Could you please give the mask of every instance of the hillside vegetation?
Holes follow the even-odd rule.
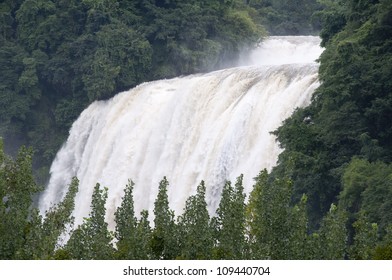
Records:
[[[392,133],[392,1],[353,1],[323,1],[327,6],[320,14],[323,20],[322,44],[326,49],[320,59],[319,78],[322,84],[316,91],[309,107],[297,110],[276,132],[279,141],[285,150],[280,156],[279,164],[274,173],[278,177],[289,173],[294,183],[294,201],[298,201],[304,192],[309,196],[311,221],[316,227],[321,217],[328,210],[331,203],[338,202],[353,214],[353,219],[363,212],[382,225],[391,222],[392,205],[391,200],[392,190],[391,185]]]

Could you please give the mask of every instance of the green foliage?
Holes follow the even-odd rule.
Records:
[[[373,257],[373,259],[380,260],[392,260],[392,226],[390,225],[389,225],[386,230],[386,234],[383,239],[378,245],[375,249]]]
[[[368,260],[373,258],[375,248],[378,242],[378,225],[374,223],[370,223],[365,215],[361,214],[357,221],[352,224],[355,230],[355,233],[353,245],[350,248],[349,255],[350,253],[350,259],[361,259]]]
[[[146,72],[150,69],[152,52],[151,47],[148,41],[136,31],[122,23],[113,23],[103,26],[95,35],[94,42],[97,46],[94,51],[89,53],[87,57],[80,57],[83,61],[82,68],[82,80],[90,102],[99,99],[104,99],[112,96],[116,91],[126,89],[131,85],[135,85],[139,82],[147,79]]]
[[[265,26],[270,34],[275,35],[296,35],[313,34],[318,32],[320,28],[318,20],[313,17],[313,14],[322,9],[317,0],[299,0],[295,1],[279,0],[271,0],[267,1],[263,0],[254,0],[250,1],[246,1],[249,6],[255,9],[260,23]]]
[[[118,207],[115,213],[115,220],[116,224],[115,237],[117,240],[117,249],[119,253],[118,257],[126,259],[132,259],[135,258],[131,255],[127,255],[123,256],[120,254],[123,252],[132,253],[132,250],[135,245],[135,236],[137,220],[135,216],[134,210],[133,189],[134,183],[131,181],[129,181],[124,191],[125,193],[120,207]]]
[[[307,206],[307,196],[303,195],[299,203],[292,208],[289,214],[289,221],[290,231],[288,237],[290,241],[289,249],[290,251],[289,259],[310,259],[314,258],[312,252],[315,248],[311,242],[313,237],[307,235],[309,231],[308,225]]]
[[[203,181],[202,181],[197,188],[197,193],[193,196],[191,196],[187,199],[183,215],[179,217],[178,227],[180,232],[179,236],[181,251],[180,259],[211,259],[211,254],[213,245],[212,230],[210,223],[210,217],[207,208],[207,204],[205,200],[205,194],[206,188]]]
[[[152,257],[152,251],[150,245],[150,241],[152,237],[152,230],[150,226],[150,223],[148,219],[148,211],[144,210],[143,210],[140,215],[141,216],[137,224],[136,229],[135,240],[136,238],[136,246],[133,250],[136,257],[134,258],[144,260],[153,258]]]
[[[173,210],[170,209],[169,204],[167,193],[167,188],[169,184],[165,176],[164,179],[160,182],[158,192],[157,198],[154,204],[154,228],[152,232],[151,243],[152,252],[155,259],[173,259],[178,256],[178,252],[177,237],[176,232],[177,228],[175,222],[175,216]]]
[[[229,181],[228,183],[227,181],[222,191],[220,204],[216,212],[218,216],[214,219],[213,223],[215,227],[216,235],[216,252],[214,258],[221,259],[243,259],[246,247],[245,238],[245,196],[243,186],[243,175],[238,177],[234,189]]]
[[[66,195],[62,202],[61,202],[45,213],[45,217],[42,218],[37,209],[33,209],[29,222],[28,230],[25,236],[25,243],[23,249],[18,252],[18,258],[25,259],[50,259],[55,258],[56,252],[59,248],[59,244],[64,242],[61,240],[63,236],[73,224],[73,219],[72,212],[74,208],[74,199],[78,189],[78,179],[73,178]]]
[[[294,201],[298,201],[304,192],[309,198],[309,217],[312,229],[317,229],[322,218],[328,210],[329,205],[337,202],[339,194],[353,192],[362,193],[359,189],[365,186],[359,181],[352,188],[345,178],[342,185],[342,176],[348,176],[355,163],[354,156],[374,163],[363,175],[379,181],[374,187],[367,188],[365,201],[349,195],[345,199],[360,201],[369,213],[371,221],[376,223],[383,229],[390,219],[387,213],[385,220],[375,209],[378,202],[376,197],[389,192],[389,183],[381,183],[382,174],[371,176],[370,173],[378,174],[379,161],[389,164],[392,158],[391,134],[392,129],[390,120],[392,116],[391,105],[391,45],[392,23],[386,19],[392,10],[391,1],[322,1],[325,8],[322,13],[324,17],[322,36],[322,43],[326,48],[320,59],[319,77],[321,84],[314,94],[311,105],[306,108],[298,110],[275,132],[284,151],[279,157],[279,165],[273,172],[274,176],[281,177],[292,165],[293,195]],[[386,214],[389,207],[387,203],[382,208]],[[357,206],[350,205],[354,211]]]
[[[308,228],[307,205],[307,196],[303,196],[298,204],[291,205],[292,185],[288,178],[278,179],[273,177],[264,169],[255,179],[255,183],[247,204],[242,184],[243,176],[239,176],[234,186],[228,181],[222,191],[221,201],[214,217],[210,217],[205,199],[206,187],[202,181],[197,188],[197,192],[187,199],[184,211],[176,224],[174,213],[170,208],[167,193],[169,183],[165,177],[160,183],[154,210],[154,228],[151,229],[147,210],[142,210],[139,220],[134,216],[133,182],[129,181],[124,190],[124,197],[114,216],[116,224],[114,233],[110,232],[105,221],[107,192],[107,188],[102,189],[98,183],[93,190],[90,215],[73,231],[73,220],[74,199],[78,189],[78,180],[74,177],[63,201],[53,207],[42,217],[36,208],[32,208],[32,196],[38,189],[33,180],[31,168],[31,151],[23,148],[15,160],[5,155],[0,140],[0,249],[1,259],[139,259],[266,259],[391,259],[392,230],[390,225],[385,228],[385,234],[380,235],[377,224],[369,222],[368,216],[362,211],[352,226],[354,230],[349,244],[347,212],[333,204],[321,223],[320,229],[313,232]]]
[[[248,242],[250,246],[250,250],[249,255],[250,258],[255,258],[255,256],[267,258],[262,255],[264,248],[262,241],[261,243],[259,238],[263,238],[263,228],[262,224],[264,220],[265,209],[266,207],[262,200],[265,189],[267,184],[268,176],[268,172],[263,169],[255,179],[256,181],[250,194],[248,203],[245,210],[246,216],[246,229],[248,237]]]
[[[105,221],[105,216],[106,210],[105,205],[107,197],[107,188],[101,189],[98,183],[94,188],[91,204],[91,211],[88,218],[85,218],[83,224],[79,226],[72,234],[65,248],[73,260],[74,259],[85,259],[103,260],[112,259],[114,254],[114,249],[112,243],[112,234],[108,231],[107,224]]]
[[[36,184],[33,178],[32,171],[32,150],[24,147],[21,148],[16,159],[14,160],[3,153],[3,143],[0,138],[0,222],[1,220],[0,231],[1,240],[0,247],[0,259],[9,259],[20,258],[19,253],[22,249],[24,245],[26,233],[30,229],[30,224],[28,218],[30,214],[30,209],[33,197],[40,189]],[[40,222],[35,220],[32,223]]]
[[[304,259],[309,258],[308,246],[310,237],[308,237],[308,219],[306,213],[307,198],[304,195],[298,205],[292,206],[290,203],[292,191],[292,185],[290,180],[286,178],[282,179],[273,179],[265,169],[255,178],[256,182],[250,195],[249,202],[247,206],[247,226],[249,234],[250,258],[255,259]]]
[[[148,219],[148,214],[146,211],[142,212],[140,221],[135,217],[134,208],[133,192],[134,182],[129,181],[125,189],[125,193],[120,207],[118,207],[115,213],[115,218],[116,226],[115,231],[116,245],[117,249],[115,255],[115,259],[148,259],[150,255],[149,250],[149,244],[148,240],[150,240],[151,230]]]
[[[347,9],[345,1],[337,0],[317,0],[323,7],[323,9],[315,14],[320,20],[322,24],[322,29],[319,36],[323,39],[321,45],[325,46],[326,44],[332,37],[343,29],[347,21],[346,16]]]
[[[35,61],[33,58],[29,58],[25,51],[20,47],[12,42],[7,42],[0,45],[0,63],[3,67],[0,67],[0,74],[2,78],[0,86],[0,103],[2,109],[0,113],[0,131],[3,136],[8,131],[11,137],[16,134],[19,133],[18,126],[27,119],[28,114],[36,102],[39,97],[40,93],[37,87],[37,78],[35,70]],[[33,88],[31,94],[29,88]],[[17,127],[11,127],[11,125],[15,125]]]
[[[336,205],[332,204],[330,209],[322,221],[319,232],[319,242],[321,242],[321,254],[320,259],[333,260],[345,259],[347,252],[347,247],[348,235],[346,226],[347,218],[347,213],[339,209]]]
[[[78,180],[74,178],[63,201],[56,205],[46,212],[44,218],[42,217],[37,209],[33,207],[33,200],[35,195],[41,190],[35,182],[33,178],[32,169],[32,153],[31,149],[21,148],[16,159],[13,159],[3,153],[3,143],[0,138],[0,246],[0,259],[49,259],[53,258],[63,235],[64,235],[73,222],[73,218],[71,214],[74,208],[74,198],[78,189]]]
[[[381,162],[375,162],[371,163],[362,159],[354,158],[346,168],[342,178],[343,189],[340,195],[340,204],[351,212],[355,218],[360,213],[364,212],[370,220],[378,223],[381,230],[385,230],[392,218],[392,207],[391,203],[392,191],[392,165]]]

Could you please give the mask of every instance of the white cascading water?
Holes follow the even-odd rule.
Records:
[[[208,73],[146,83],[140,85],[128,91],[120,93],[110,100],[95,102],[84,111],[73,125],[68,139],[57,155],[51,167],[50,181],[40,200],[40,208],[42,212],[62,199],[73,176],[77,176],[80,180],[79,191],[76,197],[74,216],[77,225],[90,213],[90,203],[93,189],[97,182],[108,188],[107,219],[110,228],[114,228],[113,219],[115,210],[120,205],[124,187],[131,178],[135,183],[134,191],[135,213],[147,208],[151,216],[157,194],[159,182],[166,176],[170,184],[168,190],[170,205],[177,215],[181,214],[186,199],[195,192],[197,185],[204,179],[207,189],[207,201],[210,213],[214,212],[219,203],[221,190],[226,180],[234,181],[240,174],[244,174],[244,188],[247,193],[252,189],[254,177],[264,168],[270,169],[276,164],[280,149],[271,132],[280,126],[283,120],[290,116],[295,108],[309,104],[312,93],[318,85],[317,75],[318,65],[315,61],[322,51],[318,37],[271,37],[250,55],[251,59],[242,66]]]

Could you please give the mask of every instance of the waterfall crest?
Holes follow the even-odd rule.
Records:
[[[253,61],[247,61],[247,65],[213,72],[145,83],[125,92],[120,93],[110,100],[95,102],[82,112],[71,128],[68,139],[58,153],[51,167],[49,184],[40,199],[39,206],[42,212],[62,199],[73,176],[77,176],[80,180],[79,191],[76,197],[74,215],[76,224],[81,223],[83,218],[88,216],[93,188],[97,182],[108,188],[107,215],[109,226],[113,227],[113,216],[116,208],[120,205],[124,187],[130,178],[135,182],[134,195],[136,214],[145,209],[152,213],[160,181],[165,175],[170,183],[168,190],[170,205],[177,215],[181,213],[186,199],[195,192],[200,181],[204,179],[207,189],[206,197],[210,213],[214,212],[219,203],[221,190],[226,180],[232,180],[244,173],[244,186],[246,193],[251,190],[254,178],[263,168],[272,169],[281,150],[270,132],[276,129],[296,108],[308,105],[312,94],[319,84],[317,78],[318,64],[313,61],[320,55],[319,39],[315,37],[271,37],[250,55]],[[293,59],[296,53],[299,49],[298,60]],[[289,61],[281,59],[288,56]]]

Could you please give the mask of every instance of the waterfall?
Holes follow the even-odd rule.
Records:
[[[51,177],[48,185],[40,200],[39,205],[42,212],[62,199],[73,176],[77,176],[80,180],[79,191],[76,197],[74,216],[77,225],[89,214],[92,191],[97,182],[108,188],[107,221],[112,229],[114,213],[121,202],[123,190],[129,179],[135,181],[134,194],[136,214],[145,209],[152,213],[160,181],[166,176],[169,182],[168,193],[170,205],[177,215],[181,214],[186,199],[195,192],[200,181],[204,179],[207,190],[206,197],[210,213],[214,212],[219,203],[221,190],[226,180],[234,181],[239,174],[244,174],[244,187],[247,194],[251,191],[254,177],[264,168],[270,169],[276,164],[280,149],[274,136],[270,134],[297,108],[309,104],[312,93],[318,85],[317,75],[318,65],[315,61],[322,51],[318,37],[271,37],[250,54],[250,59],[238,67],[207,73],[145,83],[125,92],[120,93],[108,101],[98,101],[91,104],[73,124],[66,142],[58,153],[50,169]]]

